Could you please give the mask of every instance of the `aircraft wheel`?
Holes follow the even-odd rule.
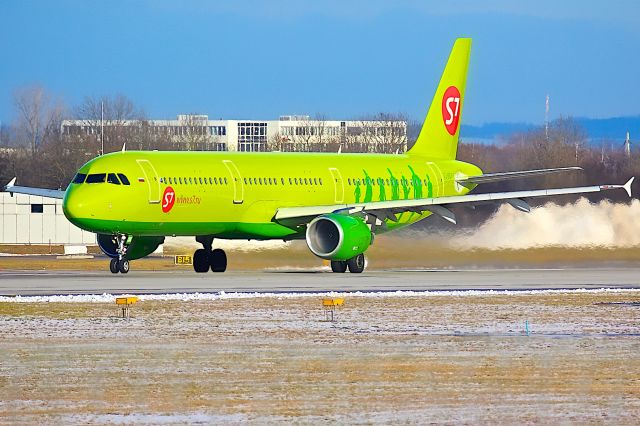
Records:
[[[119,272],[118,258],[112,258],[110,261],[110,263],[109,268],[111,273],[116,274]]]
[[[361,273],[364,271],[365,267],[365,259],[364,254],[360,254],[348,260],[347,262],[349,270],[352,273]]]
[[[226,253],[221,249],[214,249],[211,253],[210,260],[210,264],[212,272],[225,272],[227,265],[227,260]]]
[[[125,274],[129,272],[130,264],[129,265],[129,260],[125,259],[120,259],[122,260],[118,261],[118,268],[120,272],[120,273]]]
[[[193,258],[193,267],[195,272],[200,273],[206,273],[209,268],[209,252],[204,249],[199,249],[195,251]]]
[[[332,259],[331,264],[331,268],[333,272],[338,273],[342,273],[346,272],[347,268],[347,261],[333,261]]]

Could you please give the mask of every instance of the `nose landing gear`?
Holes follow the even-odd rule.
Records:
[[[126,242],[128,237],[125,235],[119,235],[115,237],[117,241],[117,247],[116,251],[118,256],[117,258],[112,258],[110,262],[110,272],[114,274],[120,273],[125,274],[129,272],[130,267],[129,260],[125,258],[127,249]]]
[[[115,274],[119,272],[125,274],[129,272],[130,264],[129,265],[129,260],[123,258],[123,259],[112,258],[110,262],[110,271]]]
[[[213,237],[211,236],[197,236],[195,240],[203,245],[203,249],[199,249],[194,252],[193,263],[194,271],[198,273],[206,273],[210,268],[212,272],[225,272],[227,265],[227,260],[226,253],[221,249],[212,249]]]

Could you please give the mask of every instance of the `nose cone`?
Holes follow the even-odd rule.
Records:
[[[62,206],[65,217],[73,224],[81,228],[86,229],[83,225],[83,219],[87,218],[86,214],[87,210],[83,198],[78,192],[77,188],[69,188],[64,197]]]

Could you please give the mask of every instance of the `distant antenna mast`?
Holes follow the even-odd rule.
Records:
[[[549,94],[546,95],[545,110],[545,137],[548,142],[548,136],[549,108],[549,103],[550,99]]]
[[[625,156],[630,157],[630,135],[628,130],[626,133],[626,137],[624,145]]]
[[[104,103],[105,102],[101,101],[101,155],[104,155]]]

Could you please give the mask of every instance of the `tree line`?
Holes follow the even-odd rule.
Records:
[[[144,110],[124,95],[105,97],[87,97],[77,106],[69,108],[38,85],[17,90],[13,94],[15,122],[0,127],[0,182],[6,182],[15,176],[20,180],[18,184],[50,188],[65,188],[81,165],[101,153],[101,137],[96,133],[102,118],[110,125],[104,127],[104,153],[118,151],[126,143],[127,149],[158,150],[220,150],[217,139],[205,131],[195,116],[186,116],[179,134],[164,133],[150,125]],[[507,136],[498,144],[483,144],[461,139],[458,149],[458,159],[478,165],[485,173],[570,166],[581,166],[584,172],[555,175],[516,181],[482,185],[477,191],[515,190],[540,187],[573,186],[607,183],[621,183],[640,172],[640,158],[635,150],[628,156],[620,144],[605,141],[597,145],[591,144],[584,129],[570,118],[561,118],[544,127]],[[328,120],[323,116],[303,120],[296,125],[301,129],[290,135],[278,134],[267,140],[263,149],[273,151],[320,152],[372,152],[390,153],[402,152],[414,144],[422,123],[408,120],[403,115],[381,113],[361,119],[360,124],[339,133],[322,128]],[[93,133],[64,134],[61,123],[66,117],[82,121]],[[611,197],[623,199],[625,194],[609,193]]]

